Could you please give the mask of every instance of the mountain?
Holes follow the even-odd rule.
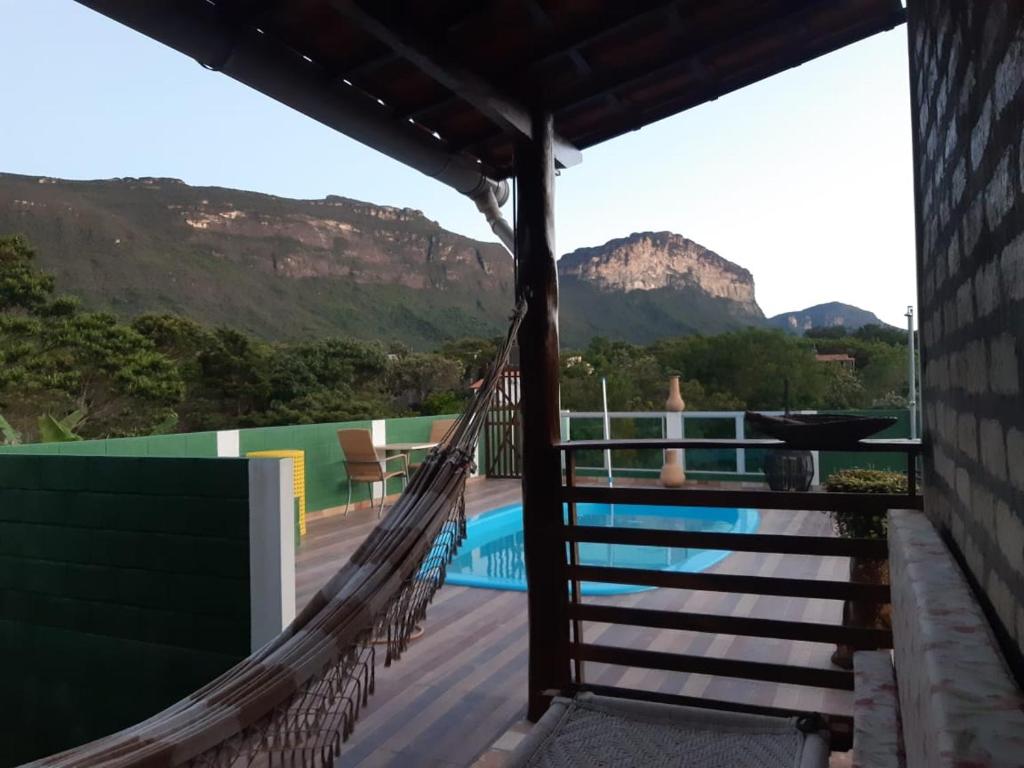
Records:
[[[145,312],[175,312],[209,324],[225,324],[272,340],[335,335],[405,341],[423,348],[449,337],[501,334],[514,293],[512,257],[498,244],[478,242],[447,231],[418,211],[374,205],[334,196],[321,200],[295,200],[225,188],[190,186],[171,178],[128,178],[98,181],[72,181],[0,174],[0,233],[24,233],[36,247],[42,267],[56,274],[58,289],[81,297],[87,306],[130,317]]]
[[[580,345],[595,334],[637,342],[648,342],[661,337],[698,333],[714,333],[762,323],[764,316],[755,299],[753,278],[750,272],[689,239],[670,232],[644,232],[613,240],[601,246],[578,249],[563,256],[558,263],[560,282],[561,330],[567,346]]]
[[[37,248],[40,265],[56,275],[58,290],[80,297],[85,306],[129,317],[148,312],[175,312],[208,324],[223,324],[269,339],[294,339],[341,335],[367,339],[401,340],[416,348],[429,348],[446,339],[501,334],[513,301],[514,263],[504,248],[446,231],[419,211],[378,205],[332,196],[319,200],[297,200],[219,187],[194,187],[169,178],[127,178],[93,181],[68,181],[55,178],[0,174],[0,234],[24,233]],[[684,237],[665,232],[635,234],[592,248],[579,249],[560,259],[562,336],[567,346],[580,346],[597,334],[643,343],[663,336],[718,331],[763,322],[750,273]]]
[[[888,325],[871,312],[854,306],[837,302],[832,302],[813,306],[799,311],[779,314],[768,319],[767,323],[771,326],[802,335],[806,330],[842,326],[852,332],[865,325],[873,324],[883,326]]]

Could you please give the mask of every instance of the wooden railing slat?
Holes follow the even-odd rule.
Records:
[[[694,573],[584,565],[577,565],[568,567],[568,578],[586,581],[709,591],[841,600],[858,600],[886,603],[890,600],[889,586],[855,582],[769,577],[699,572]]]
[[[666,506],[682,506],[728,508],[746,508],[811,511],[839,511],[869,514],[875,514],[891,509],[923,509],[923,499],[921,495],[808,492],[794,492],[762,490],[682,487],[675,489],[652,487],[605,487],[597,485],[577,485],[570,488],[562,485],[562,501]]]
[[[892,633],[888,630],[806,622],[726,616],[725,615],[667,611],[588,603],[570,605],[570,618],[574,620],[657,628],[825,643],[846,644],[865,649],[892,648]]]
[[[849,557],[873,557],[886,560],[888,553],[885,540],[867,539],[851,539],[814,536],[644,529],[597,526],[570,526],[565,529],[567,542],[578,542],[702,549],[714,549],[752,552]]]
[[[575,643],[570,646],[570,656],[584,661],[667,671],[702,674],[842,690],[853,690],[854,679],[851,671],[690,655],[583,643]]]

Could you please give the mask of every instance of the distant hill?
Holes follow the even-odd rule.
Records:
[[[841,326],[852,332],[865,325],[888,326],[872,312],[850,305],[837,302],[830,302],[817,305],[798,311],[779,314],[768,319],[767,323],[771,326],[802,335],[806,330]]]
[[[513,298],[513,263],[504,248],[446,231],[419,211],[382,206],[334,196],[321,200],[297,200],[219,187],[196,187],[168,178],[128,178],[94,181],[67,181],[53,178],[0,174],[0,234],[24,233],[37,248],[41,266],[55,274],[59,290],[81,297],[86,306],[129,317],[148,312],[175,312],[208,324],[223,324],[270,339],[297,339],[340,335],[366,339],[398,340],[425,349],[452,337],[497,335],[505,329]],[[697,332],[711,333],[763,322],[750,272],[692,241],[670,232],[646,232],[566,254],[559,263],[562,297],[561,328],[565,346],[583,346],[594,334],[638,342]]]

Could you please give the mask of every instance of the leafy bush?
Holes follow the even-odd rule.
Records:
[[[896,472],[867,469],[846,469],[834,473],[828,477],[824,485],[828,492],[863,493],[891,493],[895,494],[908,492],[906,475]],[[885,539],[887,535],[887,517],[883,514],[869,515],[857,512],[845,512],[833,511],[832,516],[839,535],[848,538],[866,538]]]

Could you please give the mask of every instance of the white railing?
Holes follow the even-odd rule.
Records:
[[[692,437],[696,435],[687,434],[687,422],[715,420],[729,423],[728,433],[715,436],[730,439],[746,439],[744,411],[685,411],[680,413],[643,411],[612,411],[607,414],[610,423],[632,420],[656,421],[661,426],[657,434],[649,434],[644,437]],[[599,411],[562,411],[562,438],[567,441],[575,439],[600,439],[604,434],[592,435],[585,438],[573,434],[573,422],[583,420],[603,422],[606,413]],[[692,469],[688,471],[695,472],[704,471],[737,476],[762,473],[760,466],[748,467],[746,448],[735,448],[734,468],[706,470]],[[658,474],[661,468],[641,467],[616,467],[612,461],[612,452],[604,450],[601,466],[577,466],[578,470],[597,471],[613,474],[616,469],[649,474]],[[783,411],[762,411],[771,415],[781,415]],[[683,468],[686,468],[686,452],[682,451]],[[798,411],[797,413],[815,413],[815,411]],[[613,426],[610,433],[615,437]],[[815,466],[817,469],[817,459],[815,455]]]

